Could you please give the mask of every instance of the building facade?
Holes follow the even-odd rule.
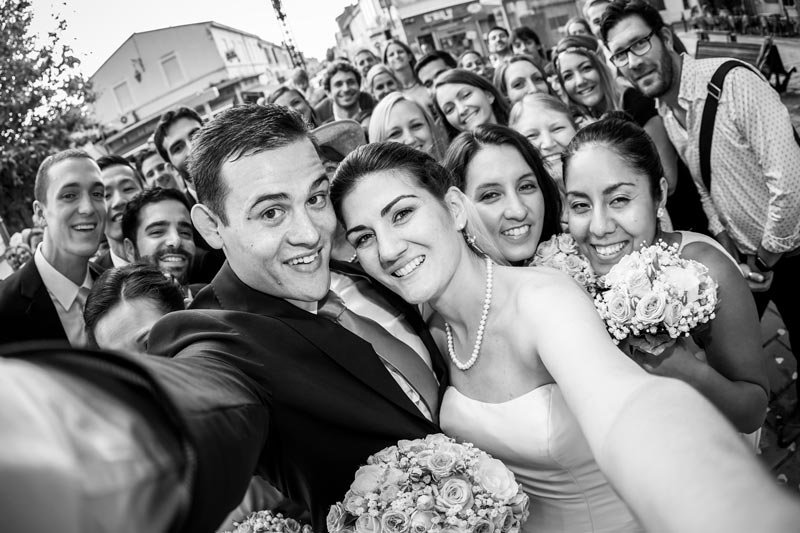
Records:
[[[254,35],[213,22],[202,22],[133,34],[110,56],[90,79],[97,94],[93,107],[94,114],[104,131],[104,145],[109,152],[124,155],[135,153],[151,135],[160,116],[167,110],[182,105],[194,108],[206,118],[282,82],[292,67],[288,53],[281,47]]]

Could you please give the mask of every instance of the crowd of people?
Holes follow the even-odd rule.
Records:
[[[704,114],[710,81],[726,59],[692,59],[654,8],[642,0],[590,0],[550,51],[529,28],[493,28],[487,33],[488,58],[471,49],[456,58],[438,49],[417,58],[406,42],[390,40],[380,55],[366,48],[328,65],[320,91],[302,70],[257,104],[235,106],[206,121],[185,106],[162,115],[150,146],[131,161],[116,154],[95,159],[77,148],[48,156],[35,177],[33,215],[38,227],[19,235],[12,250],[14,272],[0,283],[0,421],[0,512],[11,531],[43,531],[56,523],[65,531],[182,531],[215,531],[257,509],[281,510],[325,531],[328,508],[343,497],[358,467],[384,447],[440,431],[481,448],[507,464],[532,501],[531,517],[522,530],[531,533],[627,531],[790,531],[800,523],[800,502],[773,484],[755,455],[771,392],[758,320],[772,300],[794,342],[800,338],[800,153],[788,111],[763,76],[743,64],[731,70],[715,98],[718,106],[710,143]],[[660,242],[703,267],[718,285],[719,302],[711,321],[655,357],[612,341],[586,291],[562,272],[531,265],[542,243],[567,236],[599,277],[641,248]],[[800,405],[786,419],[800,425]]]

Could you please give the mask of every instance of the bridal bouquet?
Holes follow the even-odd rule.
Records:
[[[546,266],[560,270],[568,274],[592,295],[596,294],[596,286],[597,278],[588,260],[581,254],[575,241],[572,236],[566,233],[562,233],[554,236],[539,245],[531,263],[534,266]]]
[[[678,252],[678,246],[659,242],[622,258],[606,275],[599,279],[599,291],[595,297],[595,305],[616,344],[625,339],[634,347],[658,356],[681,336],[689,336],[694,329],[714,318],[718,298],[716,281],[709,276],[707,268],[699,262],[681,258]]]
[[[385,449],[368,458],[367,465],[360,468],[343,501],[332,506],[327,518],[328,533],[350,532],[359,533],[518,533],[528,514],[528,498],[505,465],[469,443],[460,444],[440,433],[422,439],[399,441],[397,445]]]
[[[268,510],[264,510],[252,513],[241,523],[235,523],[236,528],[230,533],[262,533],[271,532],[294,533],[314,533],[310,525],[303,525],[291,518],[284,518],[281,513],[274,514]]]

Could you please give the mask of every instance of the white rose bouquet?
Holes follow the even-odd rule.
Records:
[[[622,258],[607,274],[598,280],[598,292],[595,296],[595,305],[615,343],[625,339],[632,346],[654,355],[659,355],[681,336],[687,336],[699,326],[713,319],[718,301],[718,284],[709,276],[707,267],[696,261],[680,258],[677,245],[669,246],[663,241]]]
[[[592,295],[596,293],[597,277],[588,259],[581,254],[574,239],[570,234],[563,233],[554,236],[544,242],[540,243],[530,265],[535,266],[545,266],[560,270],[568,274]]]
[[[367,464],[359,469],[343,501],[331,507],[327,520],[328,533],[350,532],[361,533],[517,533],[528,516],[528,499],[512,473],[504,464],[468,443],[460,444],[440,433],[422,439],[399,441],[397,445],[385,449],[368,458]]]
[[[293,533],[314,533],[310,525],[303,525],[291,518],[284,518],[281,513],[274,514],[268,510],[264,510],[252,513],[243,521],[234,523],[236,527],[231,533],[265,533],[270,532]]]

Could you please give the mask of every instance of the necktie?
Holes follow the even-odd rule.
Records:
[[[438,385],[432,371],[425,364],[419,355],[407,345],[392,335],[376,322],[350,311],[336,294],[330,291],[319,307],[318,314],[340,324],[345,328],[371,344],[384,363],[393,367],[418,393],[427,406],[435,420],[438,414]]]

